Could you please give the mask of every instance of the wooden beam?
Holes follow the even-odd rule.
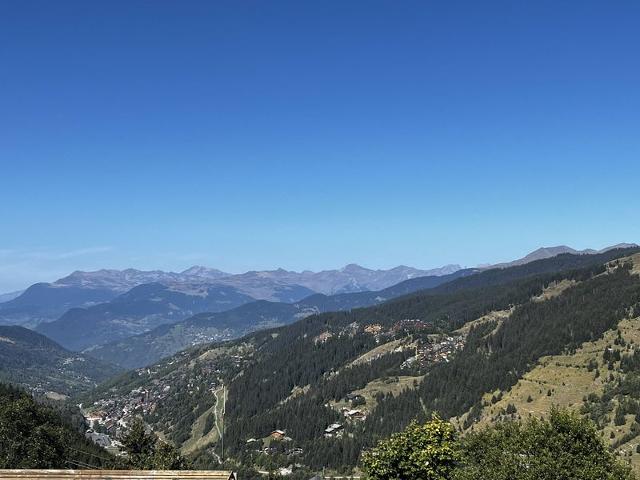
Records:
[[[151,470],[147,471],[135,470],[37,470],[33,469],[25,470],[0,470],[0,480],[26,479],[33,480],[154,480],[238,480],[232,471],[173,471]]]

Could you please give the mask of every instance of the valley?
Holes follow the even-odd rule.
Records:
[[[333,311],[342,311],[374,305],[417,291],[437,286],[475,273],[471,268],[446,275],[421,277],[404,281],[398,284],[380,291],[351,293],[331,295],[315,294],[293,303],[273,302],[263,300],[247,303],[241,306],[221,312],[210,312],[198,314],[176,323],[162,325],[145,333],[91,348],[88,353],[95,358],[127,368],[135,368],[151,364],[186,348],[200,344],[228,340],[240,337],[254,331],[288,324],[314,314]]]
[[[22,386],[34,394],[56,400],[64,400],[75,394],[89,391],[99,383],[117,374],[121,369],[113,365],[96,360],[83,354],[67,350],[46,337],[25,328],[17,326],[0,326],[0,381]]]
[[[0,2],[0,226],[0,480],[126,480],[640,480],[640,224],[637,220],[640,141],[640,2],[623,2],[235,1],[9,1]]]
[[[640,434],[634,415],[640,416],[640,394],[635,398],[635,368],[640,297],[639,254],[634,248],[591,254],[565,254],[499,269],[462,270],[445,276],[410,279],[382,291],[312,296],[294,303],[251,301],[228,311],[205,313],[77,355],[108,354],[135,368],[118,375],[114,369],[102,377],[87,377],[85,384],[67,388],[26,377],[7,377],[6,381],[22,385],[59,402],[67,398],[81,406],[90,437],[113,454],[123,450],[121,440],[138,418],[161,438],[175,446],[196,465],[212,467],[223,464],[256,471],[317,471],[324,468],[335,474],[358,473],[361,452],[416,419],[423,421],[435,411],[452,422],[462,435],[505,420],[546,416],[554,405],[570,408],[592,419],[620,457],[635,468],[640,466],[636,437]],[[43,373],[44,359],[35,359],[31,368]]]
[[[224,383],[227,396],[225,423],[225,450],[230,460],[259,469],[275,463],[282,469],[295,462],[310,469],[327,468],[347,473],[358,464],[359,452],[416,418],[426,418],[433,410],[449,417],[463,430],[473,430],[512,414],[512,402],[519,414],[524,411],[520,382],[535,383],[540,367],[571,362],[560,355],[579,356],[581,339],[607,338],[640,299],[640,279],[633,273],[637,257],[614,260],[624,253],[613,252],[594,256],[564,256],[500,270],[482,272],[374,307],[312,315],[286,326],[251,333],[241,339],[193,347],[149,367],[138,369],[97,389],[87,397],[86,407],[121,418],[140,414],[150,426],[201,463],[215,462],[222,446],[215,425],[219,416],[216,397]],[[560,405],[576,407],[588,392],[598,396],[604,389],[587,385],[573,390],[566,375],[565,386],[573,394],[563,396],[561,386],[540,386],[530,402],[532,415],[544,411],[555,399]],[[590,291],[590,302],[583,302],[585,291]],[[520,399],[517,406],[509,391]]]

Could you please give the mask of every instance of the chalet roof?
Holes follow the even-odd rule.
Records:
[[[150,470],[146,471],[134,470],[0,470],[0,479],[5,480],[19,479],[20,480],[70,480],[236,480],[235,473],[228,471],[186,471]]]
[[[337,425],[335,426],[333,425],[328,427],[323,431],[328,434],[329,434],[342,430],[343,427],[341,425]]]

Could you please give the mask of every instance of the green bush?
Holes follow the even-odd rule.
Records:
[[[628,468],[618,462],[598,435],[593,423],[574,413],[553,409],[548,420],[531,419],[525,423],[515,422],[506,422],[469,435],[461,442],[462,462],[453,479],[460,480],[626,480],[634,478]]]
[[[414,421],[405,431],[394,435],[363,454],[362,465],[370,480],[630,480],[634,478],[629,468],[618,461],[599,436],[592,422],[568,411],[553,409],[548,420],[531,419],[525,422],[515,421],[503,422],[468,435],[458,440],[452,425],[436,417],[421,426]]]
[[[371,480],[389,480],[393,479],[412,480],[437,480],[448,479],[457,462],[456,441],[455,431],[452,425],[434,416],[431,421],[421,425],[416,422],[412,422],[405,431],[393,435],[387,440],[380,442],[377,447],[364,453],[362,459],[363,467]]]

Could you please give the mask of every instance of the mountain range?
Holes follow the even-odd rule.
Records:
[[[232,284],[239,285],[258,283],[269,280],[304,286],[317,293],[328,295],[343,293],[380,290],[409,279],[428,276],[438,276],[450,274],[462,268],[458,265],[447,265],[437,269],[423,270],[405,266],[400,266],[387,270],[374,270],[365,268],[355,264],[350,264],[340,269],[315,272],[307,271],[297,272],[280,269],[269,271],[252,271],[226,278],[222,281]]]
[[[318,272],[292,272],[281,269],[270,271],[253,271],[240,274],[229,274],[218,270],[200,266],[194,266],[180,273],[159,271],[142,271],[134,269],[118,270],[100,270],[92,272],[77,271],[54,282],[34,284],[16,297],[0,304],[0,324],[17,324],[31,327],[58,319],[69,310],[75,308],[89,308],[97,304],[110,301],[136,287],[147,284],[162,284],[180,292],[210,290],[213,284],[225,292],[235,291],[236,295],[244,295],[253,300],[264,300],[282,302],[294,302],[314,293],[332,294],[336,293],[383,289],[407,279],[425,276],[448,274],[458,270],[459,266],[449,265],[438,269],[422,270],[402,266],[387,270],[373,270],[354,265],[349,265],[341,269]]]
[[[70,309],[85,306],[89,306],[109,301],[119,295],[116,291],[103,288],[89,288],[74,286],[63,286],[52,283],[35,283],[18,296],[6,302],[0,303],[0,325],[21,325],[29,327],[34,327],[41,323],[51,321],[58,318]]]
[[[54,399],[72,395],[72,403],[85,405],[106,435],[117,435],[118,427],[141,415],[147,425],[200,465],[213,468],[220,445],[218,426],[224,409],[226,458],[248,467],[261,468],[266,460],[275,466],[353,473],[360,452],[407,425],[412,419],[425,420],[434,411],[451,421],[460,432],[512,418],[546,415],[552,405],[562,405],[591,418],[613,450],[640,468],[638,413],[640,408],[640,357],[634,348],[640,341],[640,247],[609,249],[602,253],[565,253],[553,248],[531,253],[545,258],[489,269],[461,269],[447,275],[416,277],[381,290],[324,295],[317,292],[292,302],[257,300],[228,285],[202,282],[173,284],[156,282],[139,285],[99,305],[66,312],[64,322],[43,323],[39,328],[56,327],[47,335],[70,335],[65,341],[82,342],[78,331],[98,343],[122,326],[122,319],[139,312],[139,319],[168,314],[174,307],[184,314],[198,307],[205,310],[171,324],[162,324],[146,332],[74,353],[39,333],[17,326],[0,327],[0,380],[19,385]],[[286,433],[286,442],[269,435],[278,429]],[[122,373],[112,362],[124,367],[144,367]],[[227,310],[219,304],[226,300],[231,301]]]
[[[481,270],[473,269],[464,269],[448,275],[420,277],[402,282],[392,287],[374,292],[361,292],[328,296],[317,294],[292,303],[260,301],[248,303],[231,310],[219,312],[204,312],[176,323],[163,325],[143,333],[109,342],[96,343],[88,353],[98,359],[128,368],[134,368],[147,365],[188,347],[209,342],[233,339],[256,330],[287,324],[313,314],[342,311],[371,306],[421,290],[431,289],[461,277],[471,276],[469,282],[477,281],[473,274]],[[591,250],[578,251],[564,246],[539,249],[523,258],[513,262],[508,266],[504,264],[497,266],[494,270],[505,269],[529,264],[561,255],[596,255],[615,250],[632,248],[632,245],[625,244],[611,247],[598,252]],[[79,329],[71,329],[67,336],[52,337],[69,348],[77,348],[77,341],[83,342]],[[97,330],[101,329],[88,322],[89,329]]]
[[[292,272],[282,269],[231,274],[202,266],[194,266],[179,273],[159,271],[119,270],[77,271],[52,283],[37,283],[15,298],[0,304],[0,324],[16,324],[35,328],[67,348],[78,351],[93,349],[102,359],[103,345],[121,341],[126,352],[132,350],[125,340],[168,324],[180,324],[174,329],[163,327],[159,338],[152,332],[145,339],[164,346],[158,349],[150,348],[144,362],[156,360],[186,346],[213,340],[233,338],[259,328],[289,323],[312,313],[344,310],[373,305],[398,296],[397,290],[386,290],[396,285],[410,293],[419,289],[420,279],[447,279],[456,272],[469,273],[455,264],[432,270],[423,270],[402,266],[386,270],[373,270],[351,264],[336,270]],[[594,250],[578,251],[566,246],[540,248],[520,259],[493,267],[505,268],[567,253],[584,255],[599,253]],[[128,366],[137,366],[141,358],[132,359],[115,355],[116,361]],[[197,322],[178,323],[202,313]],[[631,245],[623,244],[603,249],[600,253]],[[107,351],[113,352],[113,345],[108,345]],[[227,316],[220,314],[230,310]],[[202,319],[209,318],[209,324]]]
[[[636,417],[640,400],[640,357],[635,351],[640,323],[640,256],[637,248],[612,250],[599,254],[562,254],[516,266],[479,271],[369,307],[314,314],[287,325],[254,332],[235,340],[195,346],[154,364],[119,376],[93,390],[84,400],[106,416],[104,422],[125,421],[134,414],[131,406],[135,404],[149,426],[198,461],[211,466],[217,463],[211,453],[220,452],[220,437],[215,430],[223,412],[216,400],[226,393],[224,442],[227,458],[258,468],[267,460],[277,468],[293,464],[316,471],[326,468],[349,476],[357,465],[360,452],[405,427],[413,418],[423,422],[436,411],[464,433],[482,424],[548,414],[552,404],[570,408],[593,419],[603,438],[618,455],[640,466],[640,454],[636,448],[640,434]],[[210,321],[212,317],[195,317],[189,322]]]
[[[331,295],[315,294],[294,303],[272,302],[262,300],[251,302],[230,310],[216,313],[201,313],[176,323],[163,325],[144,333],[108,343],[90,349],[86,352],[95,358],[127,368],[134,368],[150,364],[184,349],[195,345],[236,338],[256,330],[288,324],[310,315],[332,311],[342,311],[374,305],[421,290],[429,289],[456,279],[474,274],[478,270],[470,269],[463,269],[447,275],[419,277],[402,282],[386,289],[374,292],[360,292]],[[71,347],[69,338],[54,337],[64,345]],[[80,340],[82,336],[73,336],[71,342]],[[44,334],[46,328],[53,324],[41,325]],[[100,327],[88,326],[90,330]]]
[[[53,283],[57,286],[69,286],[85,288],[102,289],[124,292],[138,285],[149,283],[175,284],[184,283],[211,283],[232,286],[240,291],[257,299],[274,300],[272,289],[280,285],[296,285],[305,287],[316,293],[331,294],[382,289],[408,279],[426,276],[437,276],[449,274],[462,268],[458,265],[448,265],[427,271],[405,266],[400,266],[386,270],[376,270],[365,268],[355,264],[350,264],[340,269],[328,270],[318,272],[306,271],[298,272],[281,269],[261,271],[251,271],[240,274],[232,274],[202,266],[193,266],[179,273],[159,271],[142,271],[133,269],[119,270],[101,270],[93,272],[77,271]]]
[[[169,286],[159,283],[149,283],[137,286],[110,301],[87,307],[70,309],[57,320],[39,324],[36,330],[68,348],[77,351],[144,332],[165,323],[173,323],[200,312],[218,312],[231,309],[254,300],[253,298],[227,286],[202,284],[190,285],[181,284]],[[309,292],[304,289],[304,296]]]

